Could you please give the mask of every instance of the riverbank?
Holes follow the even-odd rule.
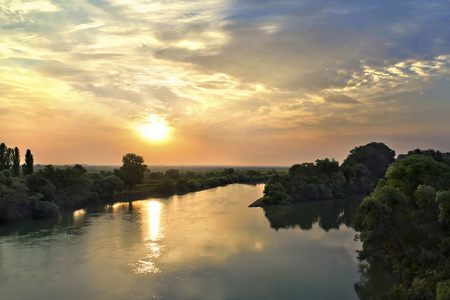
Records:
[[[244,182],[232,182],[221,185],[213,186],[180,193],[181,192],[166,193],[150,188],[145,188],[145,185],[137,186],[134,189],[127,191],[114,195],[112,201],[109,203],[129,202],[141,200],[147,198],[168,198],[175,195],[183,195],[211,189],[218,187],[231,185],[232,184],[248,184],[252,185],[263,184],[267,182],[267,180],[261,180],[247,180]]]
[[[60,211],[72,211],[92,205],[105,204],[112,204],[118,202],[129,202],[149,198],[164,198],[176,195],[181,195],[236,183],[249,184],[265,183],[273,173],[278,171],[268,168],[264,170],[260,169],[254,170],[247,168],[240,170],[216,168],[216,171],[199,172],[171,169],[164,171],[151,172],[147,168],[142,183],[126,188],[122,180],[110,171],[90,172],[81,165],[70,166],[65,168],[56,168],[49,165],[32,174],[18,177],[13,177],[8,169],[0,172],[0,223],[23,220],[32,218],[37,219],[57,217]]]

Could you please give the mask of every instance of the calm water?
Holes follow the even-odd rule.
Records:
[[[358,203],[329,201],[316,204],[299,205],[294,208],[283,207],[266,210],[246,207],[262,195],[263,185],[251,186],[238,184],[165,199],[152,199],[87,210],[79,210],[69,215],[63,215],[57,220],[41,220],[0,226],[0,298],[5,299],[358,299],[353,285],[360,280],[355,250],[361,245],[353,240],[355,232],[350,226]]]

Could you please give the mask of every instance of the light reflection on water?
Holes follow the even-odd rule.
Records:
[[[295,208],[279,207],[266,210],[247,206],[261,196],[264,186],[232,185],[226,187],[162,199],[150,199],[77,211],[53,220],[44,220],[0,226],[0,299],[15,299],[188,299],[357,299],[352,285],[359,279],[355,250],[361,246],[353,241],[354,230],[344,225],[351,223],[354,206],[340,202],[302,205]]]
[[[75,226],[79,225],[84,222],[84,221],[86,214],[86,210],[84,209],[78,209],[73,212],[73,221]]]
[[[133,267],[135,274],[159,273],[161,271],[156,264],[156,260],[160,257],[163,247],[161,242],[164,237],[163,233],[162,218],[162,204],[157,201],[154,200],[150,201],[141,201],[133,203],[133,207],[141,211],[141,227],[143,239],[147,253],[145,256],[138,260],[138,262],[129,264]]]

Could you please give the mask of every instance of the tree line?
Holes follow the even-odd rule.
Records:
[[[298,164],[291,167],[288,174],[274,174],[266,184],[263,197],[255,203],[270,212],[272,204],[285,204],[323,199],[333,199],[355,195],[367,195],[357,209],[354,227],[358,233],[354,238],[362,242],[362,248],[358,253],[358,258],[368,263],[364,269],[363,279],[355,285],[355,291],[361,299],[397,299],[401,300],[420,299],[450,299],[450,154],[431,149],[426,150],[416,149],[395,158],[395,152],[382,143],[371,143],[353,149],[341,165],[336,161],[325,159],[310,163]],[[391,291],[380,291],[373,288],[377,285],[370,279],[371,270],[378,267],[388,270],[397,278],[398,282]],[[293,214],[288,206],[285,214]]]
[[[6,170],[10,170],[12,176],[17,177],[20,175],[20,169],[23,175],[27,175],[33,173],[34,168],[33,163],[34,165],[34,160],[33,155],[29,149],[27,149],[25,157],[25,162],[21,168],[20,163],[20,152],[18,147],[12,148],[8,148],[4,143],[0,143],[0,171]]]
[[[264,196],[253,205],[262,205],[285,204],[308,201],[344,198],[353,195],[368,195],[376,185],[379,178],[383,176],[386,170],[391,163],[395,161],[395,152],[383,143],[372,142],[366,145],[357,147],[351,150],[350,153],[340,166],[337,160],[327,158],[323,159],[318,159],[313,163],[296,164],[292,166],[287,174],[274,174],[267,183],[264,190]]]
[[[20,162],[19,150],[7,148],[2,143],[0,161],[1,168],[0,173],[0,222],[28,218],[46,218],[58,215],[60,209],[67,210],[72,210],[95,204],[107,204],[116,201],[127,201],[156,196],[167,196],[186,193],[233,183],[265,182],[269,175],[252,170],[242,172],[227,168],[222,172],[199,173],[190,171],[182,172],[176,169],[170,169],[163,172],[150,172],[142,157],[133,153],[129,153],[123,156],[121,167],[112,171],[88,172],[86,168],[79,164],[62,168],[47,165],[36,172],[33,167],[33,156],[28,149],[22,168],[22,174],[15,172]]]

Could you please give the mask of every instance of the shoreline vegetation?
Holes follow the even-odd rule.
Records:
[[[295,164],[290,169],[256,168],[227,168],[197,171],[170,168],[165,170],[149,171],[142,157],[130,152],[123,157],[123,165],[117,169],[87,171],[86,167],[77,165],[60,168],[49,165],[34,169],[32,152],[28,149],[24,164],[20,166],[20,151],[0,144],[0,223],[30,218],[49,218],[58,215],[59,210],[73,210],[97,204],[109,204],[152,197],[164,197],[198,191],[234,183],[266,183],[263,197],[252,203],[249,207],[262,206],[267,215],[276,206],[283,207],[282,213],[294,217],[304,212],[289,211],[290,204],[314,202],[321,200],[337,201],[355,196],[365,197],[357,209],[354,227],[357,233],[354,239],[362,242],[362,248],[358,253],[358,258],[365,267],[361,271],[365,279],[355,284],[355,292],[364,300],[368,294],[370,299],[450,299],[450,154],[434,150],[413,150],[395,157],[395,152],[384,144],[375,142],[352,149],[341,165],[333,159],[319,159],[312,163]],[[394,275],[398,282],[390,291],[381,291],[374,295],[374,282],[369,278],[375,268],[382,268]],[[270,215],[274,227],[296,225],[296,220],[280,224],[277,210],[275,215]]]
[[[120,168],[89,166],[79,164],[66,166],[40,165],[34,166],[31,151],[27,150],[25,161],[20,173],[20,153],[19,149],[8,148],[3,142],[0,146],[0,223],[30,219],[52,218],[58,215],[60,211],[72,211],[92,205],[103,204],[112,204],[118,202],[129,202],[146,198],[163,198],[178,194],[179,195],[208,189],[235,183],[253,184],[266,182],[272,174],[287,171],[280,167],[276,169],[269,167],[238,167],[198,166],[192,167],[182,166],[181,168],[156,166],[156,171],[152,171],[145,165],[142,157],[130,152],[122,157],[123,164]]]
[[[308,163],[296,164],[289,168],[288,173],[273,174],[266,184],[264,191],[264,196],[253,203],[248,207],[255,207],[271,205],[287,205],[293,203],[307,202],[321,200],[341,199],[353,196],[364,196],[370,194],[376,185],[378,181],[385,173],[389,165],[395,161],[395,152],[384,144],[373,142],[366,145],[357,147],[351,150],[350,153],[340,166],[337,160],[327,158],[323,159],[318,159],[313,163]]]
[[[355,239],[362,242],[362,249],[357,251],[364,280],[355,283],[355,291],[361,299],[396,299],[400,300],[421,299],[450,299],[450,153],[444,153],[432,149],[426,150],[417,149],[395,157],[395,152],[382,143],[372,143],[352,149],[342,165],[333,159],[316,160],[315,163],[306,163],[294,165],[285,174],[273,174],[266,184],[263,197],[252,203],[250,207],[260,206],[266,211],[276,206],[286,208],[286,214],[292,214],[297,207],[289,204],[302,203],[315,203],[319,200],[337,200],[358,195],[365,197],[357,209],[354,227],[357,232]],[[370,278],[376,268],[389,271],[398,281],[391,290],[383,291],[375,289],[376,283]]]

